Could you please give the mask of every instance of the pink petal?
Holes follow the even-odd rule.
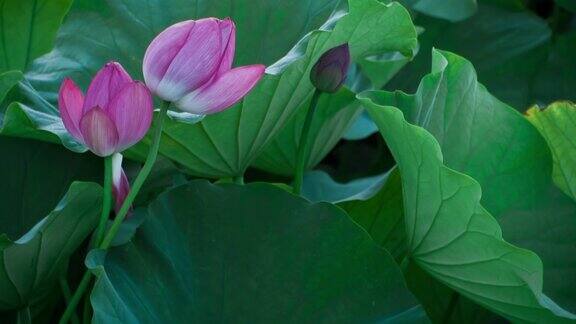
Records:
[[[171,101],[175,101],[181,98],[185,94],[198,88],[211,79],[213,75],[217,70],[221,59],[221,35],[218,25],[218,20],[211,18],[196,21],[188,36],[185,44],[174,58],[171,63],[156,90],[156,94],[165,100]]]
[[[80,121],[82,117],[83,111],[82,109],[84,100],[84,96],[82,92],[74,82],[73,80],[66,78],[62,84],[59,91],[58,103],[61,117],[63,121],[64,125],[67,130],[74,138],[80,142],[83,142],[82,136],[79,127]]]
[[[122,167],[122,162],[123,156],[119,153],[115,153],[112,158],[112,169],[113,191],[113,195],[115,199],[115,212],[117,215],[119,211],[130,190],[130,185],[126,175]]]
[[[176,106],[182,110],[196,114],[212,114],[223,110],[229,107],[241,99],[252,89],[262,76],[265,70],[264,65],[251,65],[232,69],[222,75],[209,84],[202,88],[187,95],[180,100],[176,102]]]
[[[129,75],[119,63],[115,62],[109,62],[98,72],[91,82],[86,93],[86,98],[84,104],[84,113],[97,106],[107,111],[110,102],[115,96],[124,86],[126,84],[133,81]]]
[[[116,151],[121,152],[141,140],[148,130],[151,124],[153,112],[153,102],[150,92],[144,84],[140,82],[133,82],[126,85],[116,97],[112,101],[109,107],[108,114],[116,128],[118,132],[118,146]]]
[[[174,58],[179,52],[184,45],[189,34],[195,23],[193,20],[188,20],[170,26],[155,37],[147,48],[143,61],[143,73],[145,82],[152,92],[156,92],[158,86],[165,74]]]
[[[219,21],[219,26],[221,33],[222,40],[221,47],[223,52],[220,64],[216,75],[219,76],[226,72],[230,70],[234,59],[235,49],[236,27],[234,23],[229,17],[224,20]]]
[[[99,107],[95,107],[87,112],[82,118],[80,122],[80,129],[86,146],[94,153],[99,156],[104,157],[111,155],[115,150],[118,143],[118,134],[115,126],[112,120],[108,116],[103,109]]]

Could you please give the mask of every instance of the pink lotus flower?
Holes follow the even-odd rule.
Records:
[[[117,215],[119,211],[130,190],[130,185],[127,177],[122,167],[123,156],[119,153],[115,153],[112,157],[112,173],[113,195],[115,200],[115,204],[114,209]],[[129,216],[131,212],[130,210],[128,216]]]
[[[151,94],[144,84],[133,80],[118,62],[109,62],[96,75],[90,84],[85,97],[76,84],[67,77],[62,84],[59,93],[59,109],[65,127],[72,136],[95,154],[103,157],[125,150],[139,141],[146,133],[150,126],[153,112],[153,104]]]
[[[181,22],[170,26],[153,39],[145,54],[143,64],[143,71],[145,82],[152,92],[167,101],[174,102],[177,107],[184,111],[196,114],[212,114],[223,110],[237,102],[249,92],[261,78],[266,68],[262,65],[256,65],[244,66],[231,69],[235,50],[235,25],[231,19],[220,20],[215,18],[208,18],[195,21],[191,20]]]

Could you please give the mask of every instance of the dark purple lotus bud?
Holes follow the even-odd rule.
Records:
[[[346,43],[333,48],[325,52],[318,60],[311,70],[310,79],[313,85],[319,90],[324,92],[333,93],[337,91],[345,81],[350,60],[350,56],[348,44]]]

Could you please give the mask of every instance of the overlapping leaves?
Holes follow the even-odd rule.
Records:
[[[573,89],[576,84],[576,80],[573,73],[574,65],[573,54],[576,49],[576,34],[569,23],[571,18],[550,17],[548,21],[538,16],[523,5],[521,1],[494,1],[480,0],[476,14],[466,20],[454,23],[420,14],[414,22],[425,29],[420,38],[420,53],[413,62],[397,75],[389,84],[388,89],[415,90],[421,77],[429,71],[430,65],[427,53],[434,47],[452,51],[469,59],[477,69],[480,80],[495,96],[522,112],[535,103],[544,104],[560,99],[569,100],[575,99]],[[541,1],[542,4],[555,5],[550,1]]]
[[[236,185],[213,185],[205,181],[196,181],[165,192],[149,208],[149,217],[132,241],[105,254],[101,251],[93,251],[87,262],[99,278],[91,297],[96,323],[159,322],[186,323],[191,322],[323,322],[338,323],[406,320],[412,323],[426,321],[404,283],[400,270],[388,253],[377,246],[366,233],[337,208],[327,203],[312,204],[271,185],[264,184]]]
[[[440,144],[446,165],[479,178],[483,191],[494,192],[481,198],[501,221],[505,235],[521,246],[535,249],[545,259],[546,271],[545,289],[566,306],[571,305],[570,288],[557,279],[559,271],[566,274],[571,272],[569,253],[570,243],[562,243],[562,252],[554,251],[560,246],[552,241],[562,242],[569,238],[570,227],[565,226],[561,237],[551,237],[545,233],[537,233],[526,229],[543,222],[556,226],[563,218],[568,225],[573,219],[573,206],[563,198],[555,194],[550,179],[550,173],[545,171],[539,179],[533,176],[551,168],[550,157],[543,140],[521,115],[492,97],[476,80],[474,71],[470,63],[459,57],[449,53],[433,52],[433,73],[424,78],[417,93],[411,97],[399,92],[395,93],[377,92],[367,93],[364,101],[375,107],[395,105],[404,109],[408,120],[427,128]],[[508,196],[529,184],[535,196],[526,194]],[[407,204],[408,189],[404,188],[405,213],[412,209]],[[499,173],[508,180],[505,185],[498,186]],[[531,164],[520,167],[512,162],[531,160]],[[553,204],[564,206],[555,213],[548,210]],[[453,222],[462,221],[457,216],[464,212],[454,210]],[[418,218],[419,226],[427,226],[426,221]],[[436,227],[441,227],[441,221],[435,221]],[[433,202],[428,202],[429,206],[436,209]],[[407,230],[408,237],[416,235]],[[508,199],[500,200],[504,194]],[[441,207],[438,212],[447,211]],[[403,176],[404,187],[407,180]],[[434,197],[429,193],[424,197]],[[429,183],[420,179],[424,185]],[[418,154],[418,148],[412,154]]]
[[[537,252],[544,261],[545,291],[556,301],[573,311],[575,286],[571,283],[558,279],[564,276],[575,276],[576,272],[574,253],[576,247],[569,240],[576,235],[576,205],[561,194],[551,181],[552,159],[546,143],[535,128],[528,123],[524,117],[492,96],[476,79],[476,73],[469,61],[450,53],[433,51],[432,73],[423,78],[416,95],[382,92],[369,94],[371,98],[380,105],[391,105],[401,108],[408,120],[427,129],[440,143],[446,166],[470,175],[482,185],[482,204],[500,221],[505,237],[514,243]]]
[[[497,222],[480,204],[481,193],[479,184],[473,179],[444,166],[439,144],[432,135],[421,128],[408,124],[404,119],[402,112],[393,107],[374,104],[370,99],[365,97],[361,100],[367,107],[395,157],[402,177],[406,231],[410,259],[437,279],[474,301],[513,320],[543,322],[562,322],[575,317],[558,307],[542,293],[542,263],[534,253],[513,246],[503,241],[501,230]]]
[[[552,152],[554,161],[553,176],[555,183],[568,195],[576,200],[576,106],[569,102],[559,102],[553,104],[542,110],[538,107],[534,107],[527,111],[528,119],[540,132],[546,140]]]
[[[0,271],[0,311],[30,306],[35,308],[57,285],[58,280],[66,271],[68,259],[92,231],[97,222],[101,203],[101,191],[99,185],[92,183],[71,183],[76,180],[97,181],[100,177],[101,168],[98,160],[86,155],[78,155],[56,145],[28,140],[0,137],[0,149],[2,156],[0,163],[0,178],[2,182],[0,190]]]

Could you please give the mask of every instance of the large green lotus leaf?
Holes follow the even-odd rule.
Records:
[[[321,201],[335,203],[340,207],[347,211],[348,215],[367,231],[375,241],[392,254],[399,263],[406,254],[405,234],[403,222],[402,191],[399,171],[395,168],[389,172],[369,177],[356,179],[345,183],[336,182],[324,171],[316,170],[305,173],[303,181],[302,196],[313,202]]]
[[[385,5],[375,0],[350,0],[348,13],[341,11],[336,12],[323,28],[310,34],[282,59],[268,69],[264,78],[243,101],[225,112],[210,116],[197,123],[184,123],[178,119],[171,119],[167,121],[160,151],[164,155],[187,168],[191,174],[210,177],[224,177],[240,175],[262,150],[272,137],[278,133],[304,103],[310,99],[313,89],[308,77],[309,71],[317,58],[326,50],[344,42],[349,42],[353,59],[360,60],[379,53],[396,52],[411,56],[416,46],[416,33],[407,11],[397,3]],[[142,27],[142,22],[130,15],[134,9],[143,10],[140,1],[137,6],[119,5],[111,7],[110,19],[99,19],[88,14],[80,17],[72,15],[63,28],[54,51],[38,60],[26,77],[46,97],[54,101],[59,82],[66,73],[86,85],[90,75],[108,59],[117,59],[131,71],[140,71],[139,62],[145,45],[152,36],[169,22],[167,18],[154,24],[151,32]],[[256,14],[262,6],[247,4],[245,21]],[[238,16],[238,30],[244,28],[256,34],[260,32],[242,24],[242,16]],[[140,12],[137,16],[147,21],[157,19],[155,15],[144,15]],[[219,15],[234,13],[228,5]],[[173,11],[161,9],[157,12],[183,12],[182,8]],[[238,60],[243,63],[259,61],[254,59]],[[238,44],[242,44],[244,38],[239,33]],[[102,37],[92,37],[100,29]],[[280,6],[274,9],[285,12],[286,8]],[[117,24],[123,25],[122,29],[118,29]],[[170,6],[162,2],[163,8]],[[136,32],[146,30],[143,35]],[[263,6],[271,10],[272,6]],[[188,17],[194,17],[193,11]],[[137,151],[143,151],[141,146]]]
[[[361,226],[366,229],[374,240],[392,254],[398,263],[402,262],[407,254],[407,246],[403,207],[402,183],[398,169],[394,167],[379,191],[373,196],[367,199],[360,199],[344,201],[337,204],[342,208]],[[404,271],[407,282],[409,288],[421,302],[432,322],[445,323],[487,323],[487,321],[494,323],[493,319],[496,315],[478,306],[467,298],[462,296],[457,296],[453,309],[449,311],[450,304],[454,294],[453,290],[436,280],[413,263],[409,263]]]
[[[370,94],[371,98],[380,105],[392,105],[400,108],[410,122],[426,128],[439,142],[443,153],[445,165],[471,176],[481,184],[483,192],[482,203],[501,223],[505,237],[515,244],[532,249],[544,260],[544,291],[555,300],[572,312],[576,312],[576,282],[559,280],[561,274],[565,277],[576,276],[576,248],[571,238],[576,237],[576,205],[556,190],[551,179],[552,159],[545,141],[535,128],[521,115],[489,94],[482,85],[477,82],[474,69],[468,61],[452,53],[433,51],[433,71],[423,79],[416,94],[376,92]],[[544,231],[541,223],[549,224]],[[558,254],[559,249],[565,254]]]
[[[390,255],[374,243],[367,234],[340,209],[326,203],[313,204],[269,184],[252,184],[244,186],[229,184],[213,185],[205,181],[195,181],[163,193],[149,208],[149,216],[130,243],[112,249],[106,254],[98,250],[91,252],[86,263],[98,277],[91,299],[95,314],[94,323],[154,323],[225,322],[258,323],[264,322],[339,323],[383,321],[413,314],[415,301],[405,286],[401,272]]]
[[[576,106],[570,102],[558,102],[553,104],[542,110],[536,106],[527,111],[527,118],[540,132],[547,142],[552,152],[554,162],[553,169],[553,178],[555,183],[568,195],[576,200]]]
[[[21,307],[30,303],[34,307],[54,286],[67,259],[91,231],[98,217],[100,189],[91,184],[75,184],[70,189],[70,184],[77,180],[90,181],[99,181],[102,170],[101,159],[85,154],[75,154],[58,145],[17,138],[0,137],[0,151],[2,155],[0,162],[0,229],[2,256],[0,263],[0,310]]]
[[[368,199],[360,200],[361,199],[343,201],[339,203],[340,207],[347,211],[350,217],[366,230],[377,243],[391,253],[399,263],[407,253],[402,196],[402,187],[400,175],[396,167],[386,178],[379,191],[373,196]]]
[[[369,97],[359,96],[361,100],[378,126],[398,164],[402,180],[405,225],[409,259],[432,276],[464,296],[485,307],[514,321],[525,322],[569,322],[576,317],[562,309],[542,293],[543,279],[543,268],[541,260],[532,252],[514,246],[503,240],[500,227],[495,219],[480,205],[481,191],[479,183],[466,175],[450,169],[443,164],[443,157],[438,141],[424,129],[407,123],[402,112],[394,107],[377,105]]]
[[[11,70],[25,70],[30,62],[39,56],[46,53],[51,50],[57,30],[70,7],[72,0],[2,0],[0,8],[0,12],[2,27],[0,30],[0,36],[2,40],[0,43],[0,72]]]
[[[381,105],[397,107],[402,110],[407,121],[425,128],[437,139],[441,146],[444,157],[444,163],[451,168],[466,173],[482,184],[482,203],[494,216],[512,208],[525,208],[533,201],[539,199],[542,192],[542,187],[549,182],[550,160],[549,151],[544,140],[532,126],[519,113],[490,94],[477,80],[475,71],[471,63],[455,54],[432,50],[432,72],[423,78],[417,91],[413,96],[400,92],[373,92],[369,94],[373,101]]]
[[[0,289],[2,293],[0,297],[0,310],[14,309],[38,303],[53,290],[61,273],[65,269],[68,259],[94,228],[98,220],[101,203],[101,189],[97,184],[76,182],[71,185],[69,190],[55,208],[22,236],[14,236],[33,218],[39,219],[42,215],[20,214],[20,210],[12,203],[13,209],[2,211],[2,227],[0,231],[7,234],[0,235]],[[32,200],[30,195],[26,195],[18,199],[14,199],[23,206],[35,204],[36,200]],[[9,237],[19,238],[13,242]],[[26,197],[31,200],[23,201]],[[36,199],[43,199],[42,195]]]
[[[404,274],[409,288],[417,297],[425,309],[429,317],[433,323],[452,323],[456,324],[465,323],[476,324],[495,323],[508,323],[505,319],[494,313],[489,311],[475,303],[471,300],[459,294],[449,287],[435,279],[428,273],[413,263],[409,263],[404,270]]]
[[[548,103],[561,99],[575,99],[576,78],[572,72],[576,67],[572,56],[576,49],[576,32],[553,35],[548,23],[531,12],[521,8],[506,8],[496,1],[491,4],[481,0],[477,13],[468,19],[457,23],[452,23],[420,14],[414,22],[425,29],[420,38],[420,53],[411,64],[407,66],[387,85],[387,89],[395,90],[400,89],[412,92],[416,89],[421,77],[430,71],[430,62],[428,54],[433,46],[454,52],[469,59],[477,69],[480,81],[497,97],[522,112],[535,103]]]

